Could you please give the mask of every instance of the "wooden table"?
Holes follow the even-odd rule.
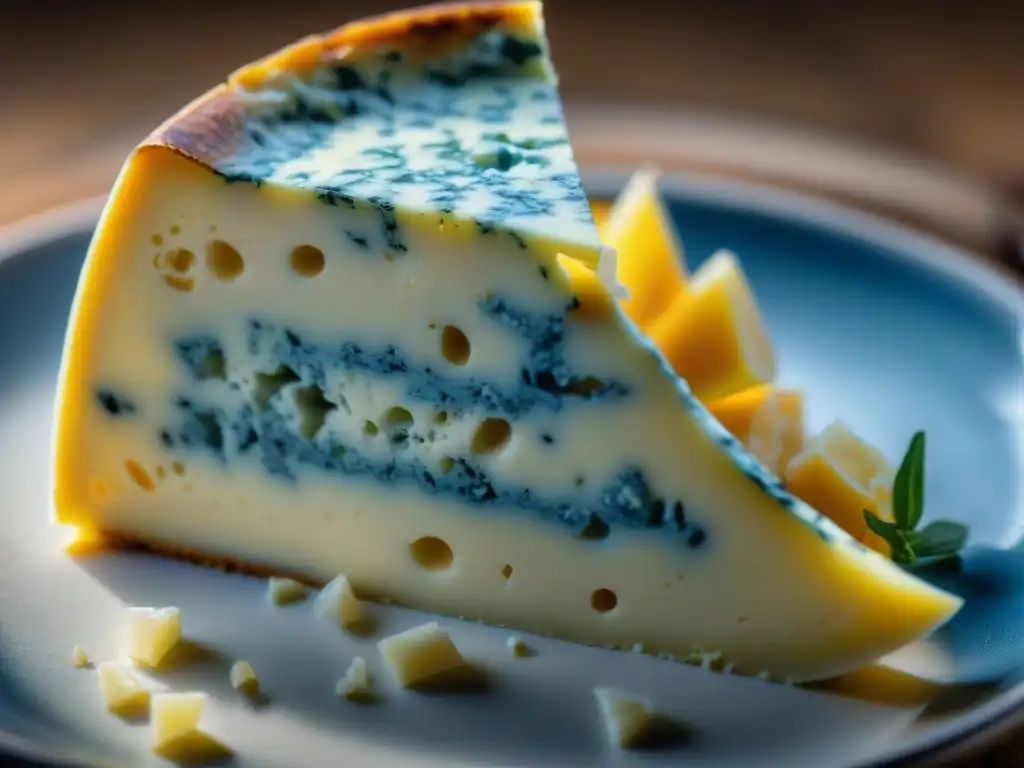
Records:
[[[988,257],[1012,257],[1012,224],[1024,218],[1005,192],[1024,181],[1024,50],[1021,39],[1024,5],[1009,3],[940,4],[919,0],[896,3],[744,2],[681,0],[631,0],[621,4],[547,0],[548,24],[578,155],[584,165],[612,163],[629,166],[652,159],[669,168],[707,170],[813,190],[903,219],[959,242]],[[61,203],[107,190],[129,148],[156,123],[237,66],[311,31],[326,29],[347,18],[397,7],[404,2],[314,0],[290,2],[176,0],[172,3],[35,3],[7,0],[0,33],[0,224]],[[984,765],[1024,765],[1024,735],[985,755]]]

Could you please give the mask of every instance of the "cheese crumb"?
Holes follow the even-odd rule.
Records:
[[[352,629],[362,624],[365,619],[364,609],[360,600],[356,597],[346,576],[338,575],[321,590],[314,603],[314,611],[319,617],[336,622],[344,629]]]
[[[177,607],[156,608],[130,607],[129,642],[128,656],[137,664],[148,667],[157,667],[181,638],[181,618],[180,611]]]
[[[352,700],[366,700],[372,698],[371,684],[368,667],[364,658],[357,656],[352,661],[344,677],[337,682],[336,693]]]
[[[515,636],[510,636],[507,640],[507,645],[514,657],[521,658],[533,655],[532,649],[521,639]]]
[[[108,661],[98,664],[98,678],[102,697],[108,711],[121,716],[132,716],[143,713],[150,703],[150,693],[136,678],[126,664]]]
[[[166,748],[173,743],[190,735],[196,731],[206,700],[206,694],[199,692],[161,692],[153,695],[151,707],[152,739],[152,748],[158,751]]]
[[[77,668],[83,668],[89,665],[90,661],[88,656],[84,649],[79,646],[74,646],[71,655],[73,665]]]
[[[249,696],[255,697],[259,695],[260,683],[258,677],[249,662],[243,660],[239,660],[234,663],[231,668],[229,674],[230,681],[233,688]]]
[[[612,744],[621,748],[630,748],[640,744],[651,734],[655,720],[650,702],[646,699],[612,687],[596,687],[594,693],[602,718],[605,730]]]
[[[389,670],[403,687],[410,687],[464,667],[465,661],[447,633],[434,621],[386,638],[378,642],[377,647]]]
[[[280,577],[271,577],[268,582],[268,594],[272,603],[279,606],[301,601],[307,597],[308,591],[307,587],[299,582],[290,578]]]

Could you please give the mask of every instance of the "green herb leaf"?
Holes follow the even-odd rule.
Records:
[[[893,516],[896,524],[902,531],[913,531],[921,519],[924,509],[925,434],[919,430],[912,438],[905,456],[896,474],[893,488],[892,501]]]
[[[911,538],[915,534],[902,531],[896,524],[881,519],[869,510],[863,510],[866,522],[870,530],[885,540],[890,546],[892,559],[896,562],[902,564],[912,564],[915,558],[915,553]]]
[[[867,526],[873,532],[891,544],[899,538],[900,528],[895,524],[881,519],[869,510],[865,509],[863,512]]]
[[[917,540],[914,545],[915,553],[918,559],[945,558],[957,555],[964,546],[968,537],[968,530],[966,526],[951,521],[939,520],[931,523],[916,533]]]

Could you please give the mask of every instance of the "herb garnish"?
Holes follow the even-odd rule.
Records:
[[[901,565],[912,565],[920,560],[939,560],[956,557],[965,544],[968,537],[968,528],[962,524],[945,520],[934,521],[920,530],[915,530],[923,515],[924,499],[925,432],[919,430],[912,438],[894,480],[892,499],[893,522],[883,520],[869,510],[863,510],[868,528],[886,541],[891,547],[893,561]]]

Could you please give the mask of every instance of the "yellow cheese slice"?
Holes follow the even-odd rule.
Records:
[[[723,250],[716,253],[692,275],[688,292],[677,297],[671,307],[648,329],[649,336],[664,354],[677,374],[686,380],[695,396],[706,403],[773,380],[776,366],[775,353],[753,292],[737,259],[731,252]]]
[[[629,291],[629,297],[621,302],[622,309],[644,330],[685,291],[686,283],[684,251],[671,218],[657,188],[658,174],[652,170],[642,169],[635,172],[614,202],[602,232],[604,242],[618,252],[617,278]]]
[[[708,404],[708,409],[726,429],[738,438],[762,464],[777,476],[782,476],[783,471],[795,454],[801,450],[804,440],[803,398],[799,391],[778,388],[767,384],[750,388]]]
[[[808,441],[804,449],[787,466],[784,477],[788,490],[829,517],[852,536],[878,552],[889,554],[889,544],[868,529],[864,516],[864,510],[870,511],[884,520],[891,521],[891,490],[896,472],[882,454],[855,434],[842,422],[836,421]]]

